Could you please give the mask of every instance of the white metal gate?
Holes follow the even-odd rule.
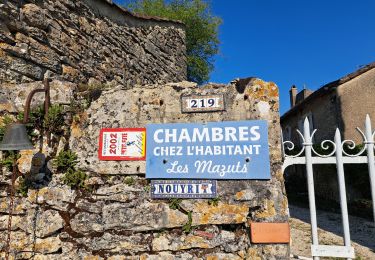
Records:
[[[314,260],[318,259],[322,256],[329,257],[340,257],[350,259],[355,258],[354,249],[351,245],[346,194],[344,174],[344,164],[368,164],[370,180],[374,221],[375,224],[375,175],[374,152],[374,138],[375,132],[373,132],[369,115],[367,115],[365,122],[365,133],[360,128],[356,128],[363,138],[363,147],[357,154],[351,154],[344,150],[344,146],[350,149],[355,149],[355,142],[351,140],[342,140],[339,129],[336,129],[334,141],[326,140],[320,143],[320,147],[324,150],[333,149],[328,155],[319,154],[313,146],[313,139],[316,129],[310,133],[310,121],[305,117],[302,134],[298,129],[297,132],[302,140],[301,150],[296,155],[288,155],[286,151],[291,151],[295,149],[295,144],[290,141],[282,141],[284,160],[283,173],[288,166],[299,164],[304,164],[306,167],[309,204],[310,211],[311,225],[312,243],[311,250]],[[341,211],[344,236],[344,246],[324,245],[319,245],[317,223],[315,197],[313,173],[313,164],[335,164],[337,169],[339,189]]]

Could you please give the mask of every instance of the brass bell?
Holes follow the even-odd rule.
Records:
[[[11,124],[6,128],[4,136],[2,141],[0,145],[0,150],[11,150],[15,151],[24,150],[32,150],[35,148],[34,147],[31,143],[27,134],[26,128],[24,124],[20,123],[15,123]]]

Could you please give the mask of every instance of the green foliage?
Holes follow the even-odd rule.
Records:
[[[135,179],[133,177],[129,176],[128,176],[124,179],[124,183],[127,185],[131,186],[135,184]]]
[[[60,151],[57,157],[56,158],[55,163],[57,167],[57,170],[61,172],[64,171],[71,169],[75,169],[74,168],[78,162],[77,160],[78,158],[77,154],[69,150],[65,151]]]
[[[107,89],[110,87],[108,85],[102,84],[79,84],[78,87],[78,92],[80,96],[84,99],[84,103],[76,104],[74,104],[75,108],[74,110],[80,110],[85,109],[89,107],[93,101],[97,100],[101,95],[103,90]]]
[[[150,192],[151,188],[151,187],[152,186],[148,185],[144,187],[144,191],[146,192]]]
[[[181,20],[186,26],[186,46],[188,70],[188,80],[196,82],[200,84],[207,81],[210,73],[213,69],[213,58],[219,51],[218,28],[222,21],[219,17],[215,16],[211,13],[209,4],[202,0],[172,0],[168,1],[164,0],[128,0],[125,7],[136,13],[152,16],[157,16],[175,20]]]
[[[63,183],[69,186],[73,189],[84,188],[86,188],[84,183],[87,178],[88,178],[86,174],[87,173],[82,172],[82,171],[69,168],[62,178]]]
[[[352,149],[348,144],[344,144],[343,149],[345,152],[351,155],[353,155],[357,154],[364,148],[364,144],[361,144],[354,146]],[[365,156],[367,155],[367,151],[365,150],[361,155]]]
[[[187,223],[185,223],[183,227],[182,226],[182,230],[186,233],[190,233],[193,230],[192,225],[192,212],[190,211],[186,214],[188,215],[188,219]]]
[[[57,134],[61,133],[62,129],[62,127],[64,124],[64,116],[63,109],[61,105],[52,105],[48,110],[48,112],[46,118],[44,119],[43,126],[46,131],[50,133],[54,133]]]
[[[85,186],[85,181],[88,177],[86,173],[80,170],[76,170],[75,167],[78,162],[77,160],[78,158],[77,154],[69,150],[65,151],[60,151],[58,155],[55,160],[55,165],[57,166],[57,170],[60,172],[65,172],[63,177],[62,178],[63,183],[69,186],[73,189],[79,189],[81,188],[89,190],[89,188]]]
[[[181,209],[181,205],[180,204],[182,201],[182,199],[177,198],[173,198],[169,200],[169,205],[170,209],[174,209],[174,210],[178,209],[179,210]]]
[[[26,197],[31,183],[26,178],[22,177],[19,182],[19,187],[18,185],[17,193],[21,194],[24,197]]]
[[[29,117],[27,125],[26,123],[26,128],[29,135],[32,136],[35,129],[40,130],[45,130],[51,133],[60,134],[62,130],[62,126],[64,125],[64,112],[62,106],[58,104],[54,104],[49,107],[47,116],[45,116],[44,106],[40,106],[32,108]],[[20,112],[17,117],[18,120],[22,122],[24,118],[24,113]]]
[[[12,171],[13,169],[13,165],[14,161],[19,159],[20,158],[20,154],[18,152],[12,151],[3,151],[3,158],[0,162],[0,163],[4,168],[5,166],[8,171]]]
[[[7,115],[3,117],[2,123],[0,127],[0,140],[2,140],[5,133],[5,128],[6,130],[7,126],[13,122],[12,118],[9,116]]]
[[[26,127],[27,132],[30,137],[35,137],[34,131],[35,129],[40,130],[44,129],[43,128],[44,115],[45,115],[43,106],[39,106],[31,109],[30,112],[28,120],[28,124],[27,122]],[[24,118],[24,112],[20,112],[17,117],[18,121],[22,122]]]
[[[221,199],[220,197],[215,197],[217,198],[213,198],[209,200],[208,199],[208,204],[212,206],[216,206],[214,207],[218,206],[218,204]]]
[[[192,230],[192,211],[188,211],[181,206],[182,199],[177,198],[173,198],[169,200],[169,207],[174,210],[178,210],[188,216],[188,221],[184,225],[182,228],[182,230],[186,233],[190,233]]]

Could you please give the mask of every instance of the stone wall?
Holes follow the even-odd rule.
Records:
[[[319,129],[314,136],[314,141],[317,143],[327,139],[333,140],[336,128],[339,124],[340,117],[339,114],[339,108],[335,100],[335,92],[331,92],[321,97],[315,99],[305,104],[292,115],[291,116],[283,117],[281,125],[283,130],[284,140],[289,140],[293,141],[296,145],[300,145],[301,141],[296,129],[303,130],[303,123],[305,118],[308,116],[313,129]],[[288,127],[291,130],[287,130]]]
[[[375,90],[375,68],[372,69],[341,85],[337,89],[337,96],[340,109],[341,123],[340,127],[342,130],[343,139],[351,139],[355,141],[359,144],[363,141],[361,136],[356,129],[357,126],[364,130],[366,114],[369,114],[373,127],[375,123],[375,104],[373,101],[372,94]]]
[[[44,176],[35,181],[25,197],[17,196],[15,202],[15,214],[12,227],[12,250],[18,259],[158,259],[270,259],[289,259],[289,246],[285,244],[252,244],[249,235],[249,222],[288,222],[288,207],[281,165],[278,88],[275,84],[252,78],[225,85],[212,84],[199,88],[191,82],[136,86],[132,90],[121,85],[106,91],[84,111],[75,116],[67,137],[55,137],[54,146],[43,145],[41,151],[47,158],[45,164],[37,173]],[[180,206],[192,213],[193,232],[184,233],[182,228],[188,221],[188,216],[179,210],[170,208],[168,200],[154,200],[150,198],[149,181],[145,179],[145,161],[98,161],[98,141],[100,129],[106,127],[143,127],[148,123],[205,122],[267,119],[269,130],[269,145],[272,176],[270,180],[260,180],[218,181],[218,192],[220,199],[217,205],[211,203],[206,199],[183,199]],[[79,162],[77,166],[89,176],[85,183],[89,189],[72,189],[62,182],[63,173],[57,173],[51,160],[59,150],[69,148],[77,153]],[[226,111],[203,113],[181,114],[180,95],[193,94],[224,93],[226,100]],[[9,172],[3,169],[4,173],[0,183],[0,249],[4,250],[7,232],[8,202],[6,188],[9,181]],[[32,159],[40,150],[24,152],[19,160],[20,168],[24,169],[33,164]],[[52,82],[53,90],[52,100],[62,103],[56,96],[60,89],[66,87],[75,91],[74,83]],[[8,107],[17,105],[8,100]],[[19,91],[30,86],[22,84]]]
[[[364,143],[361,135],[356,128],[358,127],[364,131],[364,127],[366,114],[369,114],[374,126],[375,118],[375,104],[373,101],[372,94],[375,89],[375,73],[374,64],[372,63],[338,80],[328,84],[315,92],[323,93],[305,102],[301,105],[297,105],[297,109],[293,108],[280,118],[284,136],[284,140],[290,140],[300,147],[302,142],[296,131],[298,129],[302,130],[302,122],[306,116],[310,116],[313,125],[310,129],[317,129],[314,138],[313,143],[318,146],[325,140],[333,140],[336,128],[339,128],[343,140],[353,140],[357,146]],[[348,201],[354,204],[363,200],[371,200],[368,172],[366,165],[359,165],[353,168],[352,165],[345,166],[346,185]],[[339,197],[337,175],[335,165],[322,166],[314,165],[314,175],[315,189],[319,191],[317,197],[339,203]],[[291,195],[303,192],[307,193],[307,188],[305,180],[305,166],[289,166],[285,172],[287,187]]]
[[[186,79],[185,33],[183,24],[158,18],[136,16],[117,6],[110,1],[102,0],[48,0],[38,1],[0,0],[0,84],[9,83],[22,83],[36,81],[52,77],[79,83],[85,83],[91,78],[103,82],[115,81],[129,87],[136,83],[141,84],[146,84],[181,81]]]

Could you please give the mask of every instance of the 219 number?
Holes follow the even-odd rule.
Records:
[[[189,103],[189,107],[192,108],[205,108],[216,107],[216,99],[212,98],[203,98],[201,99],[191,99]]]

